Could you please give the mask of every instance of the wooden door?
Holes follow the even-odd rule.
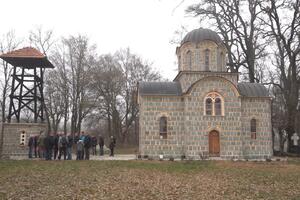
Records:
[[[212,156],[220,156],[220,146],[219,133],[216,131],[211,131],[209,134],[209,155]]]

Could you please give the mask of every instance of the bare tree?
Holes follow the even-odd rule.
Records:
[[[140,57],[136,55],[131,53],[129,48],[125,49],[122,49],[116,53],[117,60],[121,67],[123,76],[124,78],[124,82],[121,95],[122,97],[122,111],[120,112],[121,116],[121,121],[122,127],[121,132],[122,142],[125,142],[126,139],[128,139],[129,130],[137,118],[138,113],[137,98],[137,87],[138,82],[143,81],[156,81],[161,79],[161,75],[157,72],[153,70],[148,62],[143,61]]]
[[[94,64],[96,55],[94,51],[96,46],[89,45],[89,41],[87,37],[79,35],[78,37],[71,36],[68,38],[64,38],[62,42],[66,46],[65,53],[66,66],[68,67],[69,72],[68,77],[70,97],[71,115],[71,133],[73,134],[80,131],[83,120],[92,109],[94,105],[95,101],[93,97],[93,93],[90,92],[90,76],[92,73],[90,70]]]
[[[264,52],[267,42],[261,39],[263,36],[263,28],[259,16],[262,15],[262,11],[259,6],[261,1],[259,0],[201,0],[198,4],[192,5],[187,9],[187,12],[201,18],[202,22],[211,23],[221,35],[223,37],[223,41],[228,51],[228,64],[230,71],[237,72],[243,66],[247,71],[249,82],[259,82],[260,80],[255,75],[255,67],[258,59],[266,55]]]
[[[300,103],[299,99],[300,81],[300,9],[300,0],[283,0],[277,1],[273,0],[269,0],[262,3],[262,8],[267,16],[264,22],[269,27],[268,32],[272,39],[274,39],[275,50],[273,52],[274,57],[277,77],[273,80],[271,82],[280,92],[282,94],[284,106],[285,106],[284,111],[285,123],[284,124],[288,137],[289,144],[291,144],[291,137],[294,132],[297,121],[297,109],[299,109]]]
[[[53,31],[51,30],[43,30],[42,26],[38,26],[35,30],[30,31],[29,36],[29,42],[36,48],[40,50],[43,54],[47,56],[47,55],[50,51],[52,46],[53,46],[54,41],[53,36]],[[48,110],[46,105],[45,102],[42,102],[45,109],[45,114],[47,122],[48,130],[48,135],[51,131],[51,122]],[[43,74],[45,74],[44,71]]]
[[[65,92],[65,88],[61,79],[61,74],[59,74],[59,70],[55,70],[48,72],[45,81],[45,102],[49,117],[51,121],[50,120],[51,128],[52,132],[56,134],[58,130],[59,125],[65,113],[65,95],[64,97]]]
[[[130,131],[136,123],[136,121],[138,114],[138,108],[136,102],[137,89],[136,86],[139,81],[153,81],[161,79],[160,73],[154,71],[149,63],[144,61],[138,56],[131,53],[129,48],[125,49],[118,50],[114,55],[104,55],[100,57],[98,63],[93,70],[93,87],[95,91],[94,93],[98,95],[96,110],[89,116],[91,120],[95,121],[97,115],[99,121],[105,119],[107,122],[108,135],[113,135],[122,141],[120,143],[128,143],[129,137],[136,138],[136,136]]]
[[[122,89],[124,83],[124,79],[121,68],[115,57],[109,54],[100,57],[98,62],[96,66],[94,67],[93,72],[94,72],[92,80],[93,80],[93,87],[97,96],[97,112],[93,113],[100,117],[99,120],[103,119],[107,120],[108,136],[113,135],[119,138],[120,128],[120,114],[118,108],[120,105],[120,99],[117,97],[120,97]]]
[[[2,95],[1,104],[1,112],[2,122],[6,122],[6,103],[10,86],[10,82],[11,78],[12,68],[8,63],[3,60],[1,60],[0,67],[0,71],[2,72],[3,78],[0,79]],[[14,50],[20,45],[22,41],[16,38],[15,33],[15,32],[11,30],[3,36],[0,40],[0,54],[6,53]]]
[[[42,26],[37,26],[35,29],[30,31],[29,34],[29,41],[31,44],[33,46],[40,50],[43,54],[47,55],[51,49],[52,45],[53,47],[54,41],[53,30],[44,30]]]
[[[170,44],[176,44],[176,45],[180,44],[185,35],[188,33],[188,30],[186,26],[182,25],[181,25],[179,29],[175,30],[174,35],[174,37],[170,40]]]
[[[51,58],[55,66],[56,66],[55,70],[55,74],[52,78],[53,81],[48,82],[49,84],[45,88],[49,87],[51,88],[53,84],[57,86],[57,95],[60,95],[60,98],[62,98],[62,101],[57,101],[53,102],[53,107],[59,107],[60,109],[56,111],[52,111],[51,114],[52,121],[57,121],[54,118],[58,119],[63,118],[63,126],[64,134],[67,134],[68,128],[67,130],[67,125],[69,120],[70,102],[70,84],[69,77],[70,71],[67,65],[67,54],[68,54],[66,50],[67,46],[62,43],[60,43],[56,46],[55,50],[52,55]],[[55,125],[56,129],[57,130],[60,120],[58,123]],[[62,116],[61,116],[60,117],[61,113],[63,113]],[[48,102],[51,103],[51,101]],[[55,104],[58,103],[58,105]]]

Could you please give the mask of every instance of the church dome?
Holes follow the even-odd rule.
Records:
[[[181,45],[187,42],[198,43],[205,40],[209,40],[214,42],[217,43],[217,44],[222,42],[222,41],[218,34],[215,32],[209,29],[199,28],[200,29],[195,29],[191,31],[185,36],[181,42]]]

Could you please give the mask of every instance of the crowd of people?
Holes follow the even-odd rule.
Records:
[[[99,145],[99,155],[102,156],[104,155],[104,147],[105,145],[103,136],[100,135],[98,139],[94,136],[90,136],[89,134],[82,131],[81,134],[77,134],[74,136],[70,134],[64,135],[66,134],[54,134],[46,135],[45,132],[42,132],[38,135],[32,135],[29,137],[28,144],[29,149],[28,156],[30,158],[39,158],[47,160],[57,160],[55,159],[62,160],[62,156],[64,160],[72,160],[73,149],[76,150],[76,160],[90,160],[90,150],[92,153],[92,155],[97,155],[97,145]],[[109,142],[110,156],[114,156],[114,149],[116,145],[116,141],[115,137],[111,136]]]

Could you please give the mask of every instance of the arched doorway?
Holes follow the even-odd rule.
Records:
[[[220,145],[219,132],[215,130],[214,130],[209,133],[209,156],[216,157],[220,156]]]

